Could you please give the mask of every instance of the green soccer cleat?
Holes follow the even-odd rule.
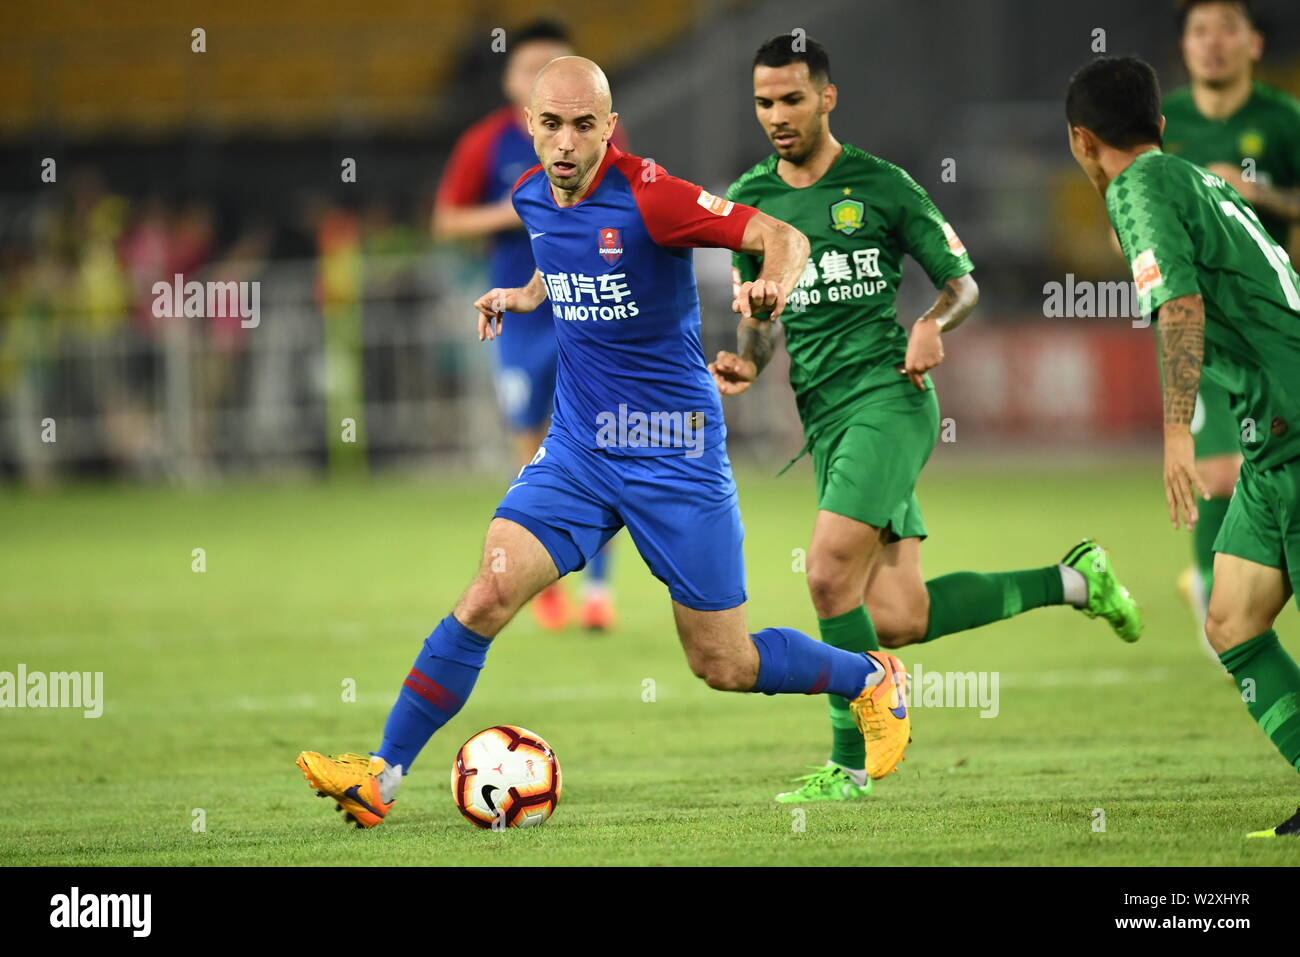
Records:
[[[1080,610],[1090,618],[1100,617],[1105,619],[1121,639],[1127,642],[1136,642],[1144,629],[1140,612],[1128,590],[1115,576],[1107,552],[1095,541],[1084,539],[1067,553],[1060,564],[1073,568],[1082,574],[1087,584],[1088,596],[1087,605]]]
[[[1296,814],[1286,821],[1276,827],[1247,834],[1249,838],[1300,837],[1300,808],[1298,808]]]
[[[799,803],[815,801],[845,801],[868,797],[872,790],[872,780],[867,776],[865,785],[858,785],[844,769],[836,765],[827,765],[813,768],[812,773],[793,779],[803,783],[796,790],[779,794],[774,799],[781,803]]]

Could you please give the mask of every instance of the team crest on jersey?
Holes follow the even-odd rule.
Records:
[[[623,253],[623,248],[620,229],[607,227],[598,230],[598,251],[602,259],[611,266],[619,262]]]
[[[833,229],[845,235],[851,235],[864,226],[865,204],[861,201],[847,198],[836,202],[829,207],[830,218]]]
[[[1254,128],[1243,133],[1239,138],[1238,149],[1243,157],[1253,157],[1258,159],[1265,150],[1265,136]]]

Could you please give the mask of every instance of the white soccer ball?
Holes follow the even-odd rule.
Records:
[[[553,751],[540,736],[522,727],[499,724],[474,735],[459,749],[451,770],[451,785],[454,802],[462,814],[478,827],[496,829],[539,826],[551,815],[559,801],[561,792],[561,769]]]

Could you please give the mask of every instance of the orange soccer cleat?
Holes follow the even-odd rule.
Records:
[[[866,741],[866,757],[867,771],[871,779],[879,779],[895,770],[910,740],[910,716],[906,699],[906,672],[901,660],[881,650],[867,653],[885,673],[878,684],[868,686],[850,705],[851,712]]]
[[[327,756],[311,751],[303,751],[295,761],[309,784],[316,790],[317,796],[333,798],[336,803],[336,809],[345,812],[345,820],[359,828],[371,828],[381,823],[396,800],[383,802],[378,775],[388,767],[383,758],[349,753]]]
[[[583,628],[590,631],[597,631],[606,632],[612,630],[615,624],[616,618],[612,599],[607,591],[600,590],[591,592],[584,597],[580,612],[580,621]]]

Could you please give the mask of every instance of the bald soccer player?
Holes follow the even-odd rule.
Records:
[[[486,240],[489,285],[507,287],[526,284],[536,270],[529,238],[511,202],[512,185],[536,160],[524,117],[534,77],[549,60],[574,53],[566,29],[556,21],[540,20],[510,32],[502,88],[509,102],[466,130],[458,140],[439,181],[432,222],[434,237],[447,240]],[[517,467],[531,462],[545,435],[554,400],[557,347],[548,305],[511,323],[513,335],[499,339],[494,350],[496,392],[510,434]],[[615,613],[608,577],[610,544],[592,559],[585,572],[577,619],[588,631],[607,631],[615,625]],[[537,623],[553,632],[567,627],[574,614],[566,590],[558,582],[535,597],[530,606]],[[621,127],[615,134],[615,144],[624,149]]]
[[[741,524],[718,393],[704,361],[691,247],[723,247],[762,259],[762,271],[737,289],[731,308],[745,318],[764,312],[777,319],[809,256],[809,242],[799,231],[755,209],[716,196],[610,144],[617,123],[606,78],[595,62],[568,55],[551,61],[537,75],[525,115],[539,164],[522,174],[512,192],[513,204],[530,235],[537,270],[525,286],[491,289],[476,301],[480,341],[511,335],[504,313],[530,313],[550,298],[558,347],[555,412],[539,452],[506,491],[488,527],[480,568],[456,605],[424,642],[391,710],[379,748],[368,755],[301,753],[296,762],[317,794],[334,799],[359,828],[382,823],[405,773],[433,734],[460,710],[472,690],[492,640],[534,594],[585,564],[624,525],[649,570],[667,586],[679,638],[692,671],[714,689],[742,692],[832,694],[847,698],[862,735],[885,774],[900,761],[911,732],[900,661],[884,651],[858,653],[831,647],[789,627],[747,631]]]

